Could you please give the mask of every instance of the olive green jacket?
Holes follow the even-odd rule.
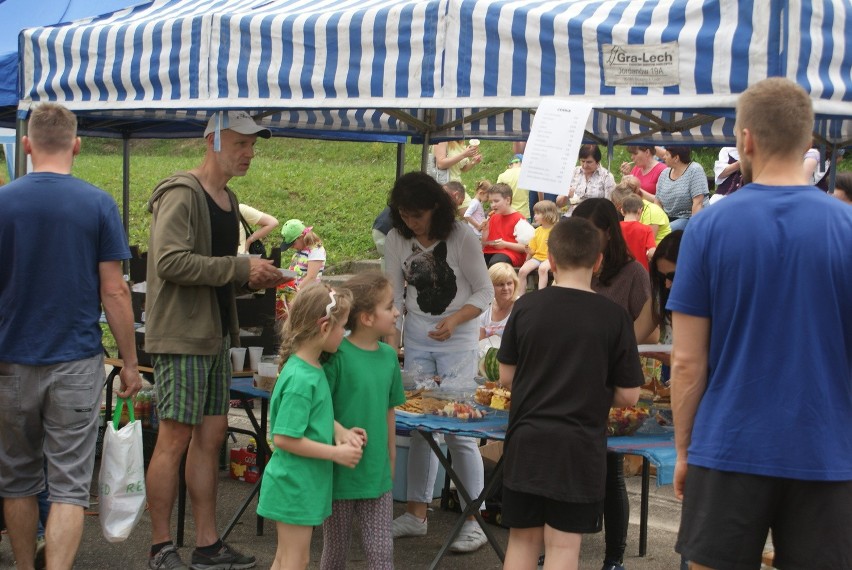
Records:
[[[153,215],[150,231],[147,272],[145,351],[151,353],[210,355],[218,353],[222,347],[223,334],[215,287],[231,284],[230,338],[232,346],[239,346],[239,331],[236,313],[235,289],[243,289],[249,278],[250,258],[233,256],[213,257],[210,216],[204,190],[197,179],[187,172],[179,172],[157,185],[148,203],[148,209]],[[227,188],[233,211],[238,212],[238,203],[235,195]]]

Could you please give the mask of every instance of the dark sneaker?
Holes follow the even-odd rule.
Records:
[[[182,561],[176,548],[173,544],[169,544],[161,549],[155,556],[149,558],[148,567],[151,570],[190,570]]]
[[[252,568],[256,565],[256,559],[252,556],[246,556],[233,549],[225,543],[214,556],[206,556],[197,549],[193,551],[191,562],[191,570],[240,570]]]

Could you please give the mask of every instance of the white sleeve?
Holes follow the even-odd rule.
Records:
[[[481,243],[475,234],[457,223],[453,231],[459,242],[461,266],[461,272],[471,287],[471,296],[463,303],[472,305],[484,311],[493,298],[494,291],[483,255]]]
[[[307,261],[325,261],[327,256],[326,251],[324,247],[320,246],[310,250],[308,256]]]
[[[385,272],[392,286],[394,297],[394,304],[400,315],[405,315],[405,283],[402,266],[403,260],[402,254],[405,242],[404,238],[398,233],[396,229],[391,229],[386,238],[385,247]],[[403,319],[399,318],[397,321],[397,328],[401,330]]]
[[[476,209],[476,207],[479,203],[477,199],[473,198],[475,199],[471,199],[470,203],[467,208],[462,218],[466,218],[472,216],[472,215]]]
[[[728,177],[720,177],[723,170],[728,166],[729,154],[729,147],[724,147],[720,150],[717,161],[714,164],[714,170],[715,182],[717,185],[722,183]]]

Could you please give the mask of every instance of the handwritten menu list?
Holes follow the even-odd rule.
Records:
[[[543,99],[537,110],[525,150],[518,186],[529,190],[567,196],[571,179],[584,132],[592,108],[591,104],[571,101],[555,98]]]

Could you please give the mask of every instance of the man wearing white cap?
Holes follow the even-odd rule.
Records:
[[[159,434],[146,479],[153,540],[147,567],[152,569],[187,570],[170,538],[170,519],[175,500],[181,459],[187,451],[186,480],[195,520],[196,545],[191,562],[192,568],[215,569],[224,568],[241,569],[254,567],[256,558],[238,553],[220,540],[215,523],[218,455],[226,433],[231,371],[229,348],[240,343],[235,300],[236,292],[275,287],[284,280],[270,260],[237,256],[239,234],[238,199],[226,185],[233,176],[245,176],[251,163],[257,137],[269,138],[272,134],[241,110],[213,114],[204,133],[207,147],[202,165],[186,172],[179,172],[157,185],[147,205],[153,215],[149,242],[146,308],[146,351],[151,354],[158,399]]]

